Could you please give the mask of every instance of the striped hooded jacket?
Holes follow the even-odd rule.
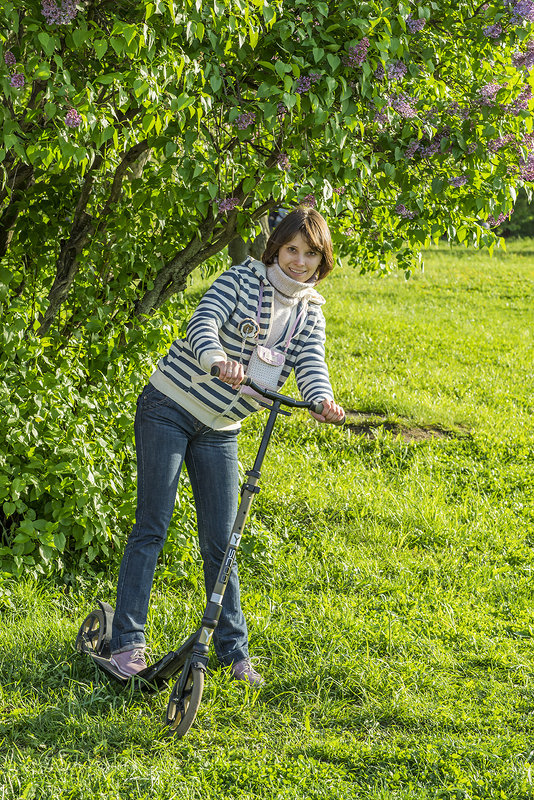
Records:
[[[217,379],[199,380],[207,374],[201,366],[202,355],[222,348],[230,359],[239,361],[246,367],[255,346],[254,342],[244,341],[239,328],[245,319],[257,319],[261,281],[263,288],[258,345],[263,343],[268,339],[274,294],[265,265],[249,257],[243,264],[234,266],[218,277],[204,295],[188,323],[185,339],[176,340],[162,359],[150,380],[155,387],[187,409],[205,424],[218,429],[238,427],[239,421],[259,408],[256,401]],[[311,290],[306,313],[302,316],[288,349],[278,388],[282,386],[294,369],[299,390],[304,400],[316,402],[334,397],[325,360],[325,320],[320,306],[325,302],[321,295]]]

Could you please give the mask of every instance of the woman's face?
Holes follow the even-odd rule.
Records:
[[[309,244],[299,231],[294,237],[279,248],[278,257],[279,264],[283,272],[290,277],[300,282],[306,282],[314,275],[321,263],[322,259],[322,254],[312,249]]]

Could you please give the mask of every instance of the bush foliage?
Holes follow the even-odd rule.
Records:
[[[412,269],[423,246],[441,238],[490,246],[496,239],[491,229],[511,211],[519,186],[529,193],[534,168],[531,87],[533,2],[403,2],[338,0],[311,4],[306,0],[198,0],[100,3],[65,0],[9,0],[0,7],[0,231],[1,395],[4,413],[0,423],[1,563],[17,575],[108,563],[133,516],[134,495],[131,435],[135,396],[158,356],[180,329],[182,295],[190,275],[199,265],[220,266],[225,246],[238,234],[249,239],[267,210],[300,202],[314,205],[328,217],[339,252],[362,270]],[[175,546],[190,554],[189,513],[184,533],[175,532]]]

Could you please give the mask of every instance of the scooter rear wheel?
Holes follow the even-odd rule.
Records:
[[[75,646],[78,652],[94,653],[99,654],[105,641],[107,627],[104,613],[99,607],[86,616],[80,628],[76,639]]]
[[[190,667],[183,689],[180,690],[181,678],[175,683],[168,703],[165,721],[169,728],[169,732],[178,738],[182,738],[189,730],[195,719],[201,701],[204,685],[204,670],[197,669]]]

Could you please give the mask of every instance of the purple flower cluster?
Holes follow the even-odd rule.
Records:
[[[344,62],[346,66],[353,67],[361,66],[366,58],[368,49],[370,44],[369,39],[365,36],[358,44],[353,47],[349,48],[348,54],[345,59]]]
[[[386,110],[387,106],[383,106],[382,109],[376,111],[373,118],[373,122],[374,122],[380,125],[384,125],[387,121],[387,115]]]
[[[505,221],[509,219],[513,212],[512,209],[508,214],[500,213],[496,220],[491,214],[488,218],[487,221],[490,227],[497,227]]]
[[[336,187],[338,188],[334,188],[333,191],[334,193],[340,196],[346,193],[346,187]]]
[[[298,94],[302,94],[310,90],[311,85],[321,79],[321,74],[313,72],[306,76],[302,76],[298,78],[297,82],[296,91]]]
[[[225,198],[217,201],[219,212],[227,213],[229,211],[233,210],[239,203],[239,199],[234,197],[232,198]]]
[[[522,180],[529,181],[534,181],[534,154],[530,154],[526,160],[521,159],[520,164],[520,176]]]
[[[427,146],[421,146],[420,151],[421,157],[425,158],[429,158],[440,152],[441,146],[441,139],[435,136]]]
[[[457,101],[453,101],[446,110],[446,114],[447,113],[454,116],[458,116],[466,120],[469,115],[470,109],[466,106],[462,107]]]
[[[500,89],[504,88],[504,84],[490,83],[481,87],[480,92],[480,101],[483,106],[490,106],[494,104],[496,96]]]
[[[65,124],[70,128],[78,128],[82,122],[82,118],[76,109],[70,108],[65,117]]]
[[[25,78],[23,74],[16,71],[10,78],[10,86],[16,89],[20,89],[24,87],[25,83]]]
[[[407,147],[405,152],[405,156],[406,160],[410,160],[414,157],[415,153],[419,150],[420,144],[418,140],[413,140]]]
[[[255,114],[252,112],[245,112],[236,117],[235,123],[238,129],[243,130],[255,123]]]
[[[374,73],[374,77],[379,81],[383,80],[385,76],[385,70],[383,65],[381,64],[380,63]]]
[[[483,30],[484,35],[489,38],[497,39],[501,36],[503,32],[503,28],[500,22],[495,24],[486,26]]]
[[[407,219],[412,219],[416,217],[416,213],[412,211],[408,210],[404,204],[397,204],[395,207],[395,212],[400,216]]]
[[[516,141],[514,134],[509,133],[496,139],[489,140],[487,143],[487,147],[490,152],[497,152],[507,145],[512,143]]]
[[[532,88],[529,86],[527,86],[510,106],[506,107],[514,116],[518,116],[521,112],[529,110],[529,102],[532,97]]]
[[[517,0],[519,1],[512,4],[512,24],[520,24],[524,21],[534,22],[534,0]]]
[[[417,112],[413,104],[413,99],[405,94],[399,94],[398,96],[394,96],[390,99],[390,103],[393,109],[405,119],[409,119],[417,116]]]
[[[279,167],[284,170],[288,170],[292,167],[288,156],[286,153],[282,153],[277,156],[276,162]]]
[[[468,183],[468,177],[464,176],[458,176],[449,179],[449,183],[452,187],[457,188],[461,187]]]
[[[314,207],[318,204],[317,203],[315,196],[312,194],[307,194],[302,200],[300,205]]]
[[[42,0],[41,11],[48,25],[52,25],[69,24],[77,15],[78,11],[76,2],[72,0],[60,0],[59,4],[53,0]]]
[[[16,59],[14,55],[11,51],[10,52],[9,50],[5,52],[4,57],[5,64],[9,67],[13,67],[16,63]]]
[[[426,19],[422,19],[414,18],[412,14],[409,14],[406,20],[407,26],[410,33],[416,33],[421,31],[425,27],[426,23]]]
[[[524,68],[522,69],[530,70],[534,65],[534,41],[530,41],[527,46],[527,50],[523,53],[515,53],[512,58],[512,62],[514,66],[518,69]]]
[[[392,81],[402,81],[406,75],[407,71],[407,67],[405,63],[401,60],[396,60],[389,63],[387,67],[387,72],[388,78]]]
[[[288,110],[284,104],[280,102],[277,107],[277,115],[283,119],[288,112]]]

